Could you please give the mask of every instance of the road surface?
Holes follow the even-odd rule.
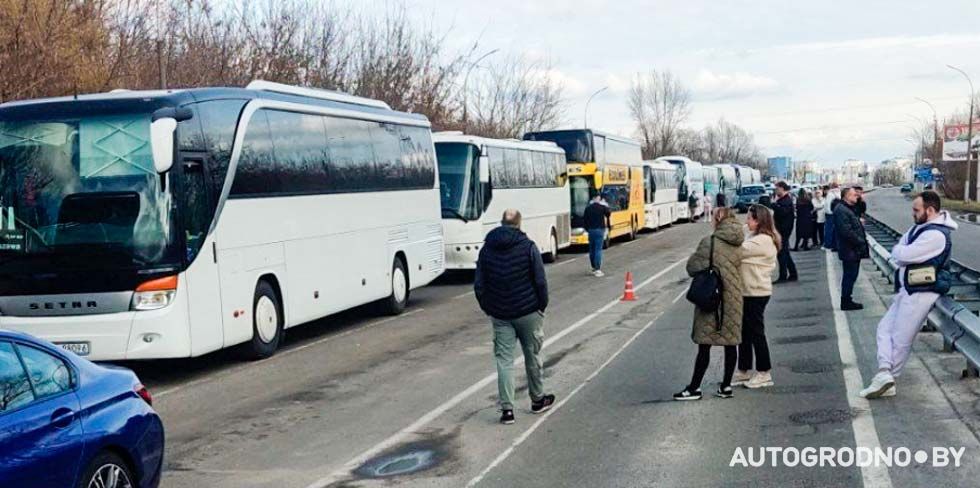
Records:
[[[857,296],[869,306],[863,313],[833,313],[836,262],[821,250],[795,253],[802,280],[777,287],[766,317],[777,386],[763,391],[737,390],[734,400],[711,397],[720,375],[720,350],[716,351],[703,388],[708,395],[699,402],[672,402],[671,395],[688,383],[697,347],[690,342],[692,307],[682,297],[688,282],[683,266],[695,243],[709,231],[705,223],[679,225],[609,249],[605,262],[606,278],[591,277],[584,253],[568,253],[547,268],[552,292],[546,323],[546,387],[558,396],[559,403],[548,415],[530,415],[527,399],[519,401],[515,426],[498,425],[490,327],[471,294],[470,275],[455,276],[414,293],[410,310],[399,318],[380,317],[362,309],[288,331],[285,350],[263,362],[241,362],[228,352],[191,360],[132,364],[154,393],[169,436],[163,487],[464,486],[861,486],[967,485],[980,478],[979,442],[969,427],[971,413],[958,411],[936,382],[953,381],[913,361],[899,397],[870,406],[854,392],[874,371],[874,323],[885,310],[866,275],[859,283]],[[887,469],[848,467],[730,467],[737,449],[772,447],[869,447],[876,445],[919,450],[948,445],[966,449],[961,468],[936,468],[917,465]],[[639,301],[620,302],[625,271],[633,271]],[[519,394],[526,396],[521,373]]]

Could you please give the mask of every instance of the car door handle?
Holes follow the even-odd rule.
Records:
[[[51,414],[51,425],[57,428],[65,428],[71,425],[75,416],[75,412],[67,408],[58,408]]]

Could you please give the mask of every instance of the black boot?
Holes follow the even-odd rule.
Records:
[[[864,308],[862,304],[855,302],[852,300],[842,300],[841,307],[841,311],[848,311],[861,310]]]

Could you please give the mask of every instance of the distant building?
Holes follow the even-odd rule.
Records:
[[[793,178],[794,167],[792,158],[787,156],[781,156],[777,157],[768,158],[768,173],[769,177],[779,180],[789,180]]]
[[[871,176],[870,175],[867,163],[861,160],[853,159],[847,159],[842,165],[840,171],[840,183],[844,185],[867,185],[871,182],[866,180]]]

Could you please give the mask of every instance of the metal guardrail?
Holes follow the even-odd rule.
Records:
[[[977,314],[980,310],[980,272],[963,265],[952,259],[948,268],[953,276],[953,282],[950,292],[938,300],[928,315],[928,328],[942,332],[945,352],[958,351],[967,359],[967,366],[963,376],[977,376],[980,371],[980,318]],[[866,214],[866,231],[873,261],[889,282],[893,284],[896,269],[890,261],[890,251],[903,234]]]

